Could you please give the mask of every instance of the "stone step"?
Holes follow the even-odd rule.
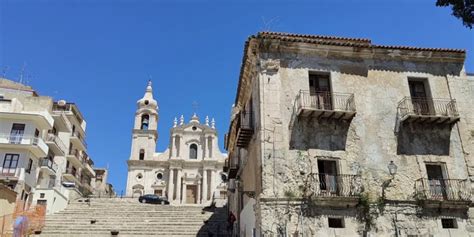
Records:
[[[216,208],[213,213],[208,210],[204,211],[202,206],[177,206],[161,205],[141,204],[135,199],[91,199],[89,203],[73,202],[64,210],[58,213],[46,216],[45,226],[40,236],[62,237],[75,236],[73,237],[92,236],[111,236],[110,230],[120,230],[119,236],[171,236],[181,237],[200,236],[208,236],[209,232],[215,233],[219,229],[222,237],[227,236],[224,231],[226,226],[227,214],[223,208]],[[96,220],[95,224],[90,223],[91,220]]]

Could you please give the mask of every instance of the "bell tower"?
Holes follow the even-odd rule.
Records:
[[[159,117],[158,114],[158,103],[153,97],[152,82],[149,80],[144,97],[137,101],[137,109],[135,114],[135,118],[134,127],[132,133],[132,144],[131,151],[130,160],[151,160],[155,151],[156,147],[156,143],[158,138],[157,126]]]

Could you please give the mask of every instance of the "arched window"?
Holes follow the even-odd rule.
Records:
[[[144,130],[148,130],[149,124],[149,116],[148,114],[144,114],[143,116],[142,114],[141,121],[141,129]]]
[[[141,149],[139,153],[139,160],[144,160],[145,154],[145,153],[144,149]]]
[[[190,147],[190,151],[189,153],[190,159],[197,159],[197,145],[195,144],[191,144]]]

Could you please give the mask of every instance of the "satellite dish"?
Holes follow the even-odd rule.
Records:
[[[56,103],[60,106],[65,106],[66,105],[66,101],[64,100],[60,100]]]

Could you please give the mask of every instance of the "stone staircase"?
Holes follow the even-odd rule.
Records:
[[[227,236],[226,231],[226,226],[227,220],[225,208],[216,208],[204,211],[202,207],[194,206],[183,206],[179,207],[166,205],[146,204],[139,203],[136,199],[128,199],[110,198],[106,199],[92,198],[87,203],[87,198],[70,203],[65,210],[55,214],[46,216],[45,226],[41,233],[37,233],[36,236],[47,237],[69,237],[112,236],[111,231],[116,230],[119,232],[117,236],[164,236],[188,237],[193,236]]]

